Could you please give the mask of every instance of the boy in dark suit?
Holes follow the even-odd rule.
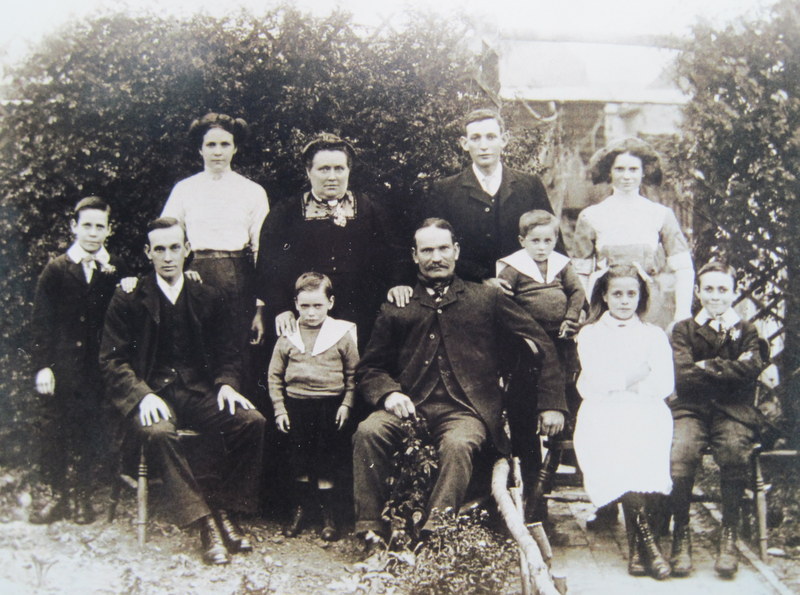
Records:
[[[671,453],[671,470],[673,485],[671,497],[674,520],[672,555],[672,576],[687,576],[692,569],[689,517],[690,502],[694,477],[705,446],[710,445],[715,459],[720,468],[723,525],[715,569],[721,577],[730,578],[737,572],[738,564],[735,542],[740,513],[740,505],[748,475],[748,464],[762,424],[761,414],[754,406],[755,383],[764,366],[760,353],[760,341],[755,325],[741,319],[731,306],[736,296],[734,268],[713,260],[702,267],[697,276],[695,293],[703,307],[696,316],[676,323],[672,333],[677,397],[670,403],[674,420],[674,432]]]
[[[99,345],[105,311],[120,277],[117,259],[109,255],[103,244],[110,233],[108,204],[98,197],[90,196],[77,203],[69,226],[76,240],[67,252],[50,261],[39,277],[35,294],[32,327],[33,342],[32,357],[36,372],[35,387],[41,397],[41,472],[51,491],[29,518],[32,523],[49,523],[71,516],[77,524],[89,524],[95,519],[90,500],[92,470],[102,438],[102,416],[98,414],[101,407],[102,385],[98,363]],[[69,494],[75,498],[70,512]],[[75,473],[67,473],[71,466]]]

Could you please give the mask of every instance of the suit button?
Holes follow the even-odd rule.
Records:
[[[486,207],[485,210],[486,214],[487,213],[491,212],[491,208],[490,207]]]
[[[425,364],[426,366],[430,364],[430,361],[429,360],[425,360],[424,362],[424,366]]]
[[[486,236],[486,238],[491,238],[491,234],[489,233],[487,233]]]
[[[82,347],[83,343],[82,341],[77,341],[76,344],[77,347]]]
[[[83,315],[81,315],[79,320],[82,322],[85,322],[86,321],[86,317]]]
[[[433,340],[434,338],[435,340],[435,333],[434,335],[433,333],[429,335],[429,339]]]
[[[444,313],[442,312],[444,311],[440,308],[441,309],[437,309],[437,313],[440,314]]]

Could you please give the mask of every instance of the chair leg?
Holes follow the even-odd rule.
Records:
[[[767,507],[766,494],[760,458],[760,454],[757,450],[753,456],[754,501],[755,507],[757,536],[759,544],[759,553],[761,560],[766,560],[767,556],[768,542],[767,519]]]
[[[107,514],[107,522],[111,523],[115,520],[116,510],[119,500],[121,488],[121,482],[117,474],[115,474],[113,480],[110,497],[108,513]]]
[[[531,492],[531,500],[533,505],[536,505],[546,493],[550,492],[552,488],[553,477],[560,463],[562,455],[561,445],[554,445],[548,451],[543,462]]]
[[[137,519],[135,523],[137,526],[137,538],[139,548],[144,548],[146,537],[146,532],[148,509],[148,470],[146,456],[145,444],[140,445],[139,461],[137,475]]]

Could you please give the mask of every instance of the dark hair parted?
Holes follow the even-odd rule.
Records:
[[[695,283],[699,288],[702,276],[707,273],[717,272],[722,273],[731,277],[734,289],[736,288],[737,282],[737,272],[735,268],[721,261],[716,260],[712,260],[703,265],[696,274]]]
[[[311,169],[315,155],[322,151],[339,151],[344,152],[347,158],[347,162],[348,168],[352,168],[352,163],[355,157],[355,151],[350,143],[335,134],[324,132],[318,135],[303,147],[301,154],[306,170]]]
[[[649,304],[649,289],[646,279],[642,276],[641,269],[632,264],[619,264],[610,266],[596,281],[593,287],[591,295],[589,313],[585,324],[590,324],[598,320],[608,309],[604,296],[607,292],[611,281],[618,278],[635,278],[639,284],[639,299],[636,311],[637,315],[641,315],[646,312]]]
[[[248,134],[248,126],[245,120],[238,118],[234,118],[225,114],[211,112],[198,119],[195,119],[190,125],[188,134],[190,143],[195,147],[201,147],[206,133],[213,128],[220,128],[232,134],[234,138],[234,145],[239,145],[246,142]]]
[[[505,132],[505,123],[499,112],[488,108],[481,108],[470,112],[462,119],[462,127],[465,132],[468,125],[475,122],[492,119],[497,121],[501,132]]]
[[[162,229],[168,229],[174,227],[178,227],[183,231],[184,243],[187,239],[185,225],[179,220],[173,217],[160,217],[150,221],[147,225],[145,235],[145,244],[150,246],[149,233],[155,230]]]
[[[101,198],[93,195],[80,199],[73,209],[73,219],[77,221],[81,211],[90,209],[103,211],[109,216],[111,211],[109,204]]]
[[[457,239],[454,229],[448,221],[442,218],[435,217],[431,217],[425,219],[419,223],[414,232],[413,237],[413,245],[416,249],[416,234],[419,230],[431,227],[449,231],[453,242],[455,243]]]
[[[312,271],[304,273],[298,278],[295,284],[295,290],[294,294],[295,298],[303,291],[316,291],[320,289],[324,290],[326,297],[330,299],[333,295],[333,288],[331,280],[327,275]]]
[[[642,163],[643,176],[642,183],[649,185],[657,186],[661,184],[663,177],[661,159],[654,149],[647,143],[640,139],[631,137],[611,142],[593,155],[590,161],[591,179],[594,184],[611,183],[611,171],[616,158],[623,154],[629,154],[640,159]]]
[[[538,209],[526,212],[520,216],[519,223],[519,235],[523,238],[527,237],[528,233],[533,229],[537,227],[551,227],[557,236],[560,223],[559,219],[551,213],[544,210]]]

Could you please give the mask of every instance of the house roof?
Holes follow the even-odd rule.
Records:
[[[595,101],[609,103],[646,103],[682,105],[690,99],[674,84],[672,73],[679,50],[620,43],[549,40],[503,39],[495,46],[499,55],[500,96],[505,100],[524,99],[534,101]]]

